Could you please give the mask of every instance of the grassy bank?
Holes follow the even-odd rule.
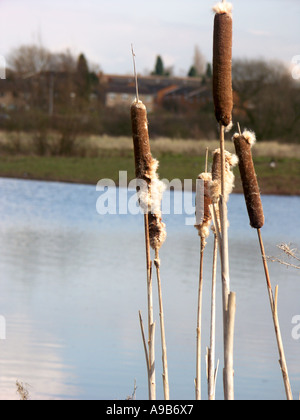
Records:
[[[1,154],[0,159],[0,177],[6,177],[91,184],[95,185],[101,179],[106,178],[113,179],[117,184],[119,176],[119,171],[128,171],[128,179],[134,179],[134,165],[131,139],[123,138],[118,139],[90,137],[87,142],[81,139],[79,156],[71,157],[36,156],[29,153],[17,154]],[[254,158],[261,188],[263,194],[277,194],[300,195],[300,145],[282,145],[275,143],[260,143],[255,147]],[[177,178],[182,179],[195,179],[204,168],[204,159],[206,147],[209,146],[211,151],[218,147],[218,142],[169,140],[164,138],[152,142],[153,155],[160,159],[160,177],[170,180]],[[237,171],[235,192],[241,192],[241,185],[239,175]],[[277,165],[273,169],[269,163],[274,160]],[[233,152],[232,144],[228,143],[227,148]]]

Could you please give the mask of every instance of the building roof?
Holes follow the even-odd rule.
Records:
[[[142,94],[146,94],[157,95],[159,91],[171,87],[175,88],[186,87],[190,86],[194,88],[200,87],[201,83],[201,79],[195,78],[164,77],[152,76],[139,76],[138,79],[139,92]],[[135,91],[135,80],[134,76],[106,75],[102,76],[102,80],[105,84],[107,92],[132,93],[136,92]]]

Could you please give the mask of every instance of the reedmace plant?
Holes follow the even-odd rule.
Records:
[[[234,395],[233,343],[234,337],[235,305],[236,295],[230,291],[229,249],[228,240],[228,227],[227,206],[225,197],[226,193],[226,183],[225,178],[226,174],[225,131],[229,131],[232,126],[233,94],[232,87],[232,38],[233,34],[232,7],[230,3],[224,1],[217,4],[213,9],[215,14],[214,23],[213,50],[213,91],[215,114],[220,130],[220,161],[221,189],[218,201],[218,208],[220,216],[220,222],[219,243],[221,256],[222,276],[223,314],[224,354],[224,370],[223,379],[225,400],[234,400]]]
[[[268,292],[271,308],[280,359],[279,361],[283,377],[287,400],[292,400],[293,398],[289,378],[287,365],[282,338],[280,328],[278,314],[278,286],[276,287],[274,296],[272,288],[266,256],[262,237],[261,230],[265,223],[265,219],[258,182],[253,161],[251,150],[256,141],[256,137],[254,133],[246,130],[243,133],[239,132],[234,135],[233,139],[239,160],[239,166],[243,187],[245,199],[250,221],[251,228],[257,229],[259,242],[262,256],[266,279]]]
[[[170,400],[169,391],[169,387],[166,342],[160,270],[160,264],[159,251],[166,239],[166,227],[162,220],[161,204],[164,185],[159,179],[157,172],[159,164],[157,160],[152,157],[149,138],[147,112],[145,105],[139,100],[137,76],[135,65],[135,55],[132,47],[136,86],[136,98],[131,107],[131,116],[135,163],[136,178],[147,182],[147,189],[140,197],[140,205],[143,209],[144,213],[145,239],[147,268],[148,319],[148,338],[149,348],[148,353],[144,337],[141,316],[140,316],[147,366],[149,385],[149,399],[152,400],[156,399],[155,367],[155,326],[153,312],[152,261],[151,263],[150,246],[155,252],[155,256],[154,263],[156,268],[158,288],[162,350],[164,395],[166,400]]]

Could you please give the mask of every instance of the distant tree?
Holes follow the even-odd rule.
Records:
[[[56,72],[74,73],[76,70],[77,66],[77,62],[76,58],[68,49],[64,52],[58,53],[53,53],[51,54],[50,63],[51,71]]]
[[[205,76],[206,76],[207,79],[211,79],[213,74],[212,70],[212,66],[211,63],[207,63]]]
[[[88,63],[84,54],[80,54],[79,58],[78,59],[76,72],[77,86],[77,91],[78,95],[82,98],[87,98],[90,92],[90,75],[89,70]]]
[[[85,77],[89,74],[89,69],[87,60],[84,54],[80,54],[78,58],[77,67],[77,73]]]
[[[273,140],[298,141],[300,132],[299,126],[300,116],[300,90],[296,85],[290,76],[289,70],[281,62],[269,62],[261,60],[237,60],[233,62],[233,87],[236,95],[234,112],[236,117],[243,126],[249,127],[255,131],[258,139],[267,140]]]
[[[163,60],[161,56],[157,56],[154,72],[152,73],[153,75],[164,76],[165,74],[165,72]]]
[[[29,78],[38,74],[44,71],[48,71],[50,66],[51,58],[51,53],[45,48],[41,46],[31,45],[24,45],[15,49],[9,54],[8,59],[8,65],[15,73],[19,77],[25,78]]]
[[[197,71],[195,67],[196,66],[192,66],[189,71],[188,73],[188,77],[197,77],[198,75]]]

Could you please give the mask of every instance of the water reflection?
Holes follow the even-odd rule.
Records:
[[[140,309],[146,318],[145,260],[142,216],[99,216],[96,212],[97,193],[94,187],[49,183],[8,180],[0,180],[1,201],[0,206],[0,314],[5,316],[7,323],[7,340],[0,342],[0,399],[16,399],[16,379],[30,384],[29,391],[33,399],[125,399],[132,391],[135,378],[138,386],[137,398],[147,398],[145,365],[137,314]],[[230,227],[232,288],[237,294],[237,314],[235,370],[237,398],[255,398],[282,399],[284,394],[266,288],[255,232],[250,228],[242,196],[232,196],[230,203]],[[185,216],[165,215],[169,237],[161,252],[163,285],[170,375],[171,397],[175,399],[194,399],[195,324],[197,291],[199,243],[195,229],[184,225]],[[300,292],[299,274],[275,264],[270,267],[274,285],[280,285],[279,305],[281,322],[293,387],[296,395],[300,387],[299,343],[291,338],[291,318],[300,312],[299,298]],[[263,232],[268,254],[277,253],[275,245],[281,241],[298,243],[300,198],[263,197],[268,222]],[[210,240],[207,248],[204,293],[203,355],[209,338],[210,265],[212,244]],[[221,314],[220,309],[217,314],[218,326],[217,355],[222,363]],[[159,380],[161,367],[158,335],[157,346],[158,397],[163,397],[162,385]],[[220,374],[216,397],[222,398],[222,382]],[[206,390],[205,370],[203,366],[203,390]],[[286,215],[284,225],[280,222],[283,211]],[[218,298],[220,307],[220,287],[218,283]]]

